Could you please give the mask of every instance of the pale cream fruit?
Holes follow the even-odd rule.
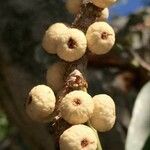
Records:
[[[70,128],[64,131],[62,135],[61,134],[59,142],[60,144],[60,150],[96,150],[97,148],[97,140],[95,134],[93,130],[87,126],[83,125],[75,125]]]
[[[28,115],[32,120],[40,122],[47,122],[50,118],[52,116],[50,116],[53,112],[55,108],[55,104],[56,100],[55,96],[52,90],[52,89],[47,86],[43,85],[39,85],[35,87],[30,91],[28,100],[26,102],[26,111]]]
[[[92,115],[94,107],[94,104],[92,98],[88,93],[81,91],[73,91],[68,94],[63,98],[61,103],[60,106],[60,111],[63,119],[67,121],[68,123],[73,124],[79,124],[87,122]]]
[[[59,39],[60,39],[62,35],[63,37],[64,31],[65,33],[67,29],[68,29],[65,24],[61,23],[56,23],[54,24],[48,28],[46,32],[45,33],[42,43],[42,47],[43,47],[45,51],[51,54],[56,54],[57,52],[57,47],[59,43]]]
[[[109,52],[113,46],[115,42],[115,33],[113,29],[108,23],[104,22],[96,22],[92,24],[88,29],[86,35],[88,43],[88,47],[91,52],[95,54],[102,55],[100,54],[105,54]]]
[[[104,21],[108,19],[109,17],[109,9],[107,8],[105,8],[101,11],[100,12],[98,15],[99,15],[96,19],[96,21]]]
[[[91,0],[91,2],[95,5],[100,8],[105,8],[110,6],[114,4],[114,2],[115,4],[117,0]]]
[[[62,59],[69,62],[72,62],[79,59],[85,54],[87,46],[87,41],[85,36],[83,32],[79,30],[74,28],[69,28],[71,29],[68,29],[62,37],[60,41],[58,46],[57,55]]]
[[[62,89],[64,85],[64,81],[65,67],[65,63],[61,62],[57,62],[59,63],[54,63],[53,65],[48,68],[46,76],[46,80],[48,85],[49,86],[56,92],[58,92]]]
[[[91,125],[97,130],[100,132],[104,132],[109,130],[114,126],[116,117],[115,106],[115,104],[113,100],[110,96],[103,94],[99,94],[101,95],[97,95],[93,97],[94,105],[94,111],[92,116],[90,120]]]
[[[81,3],[82,5],[82,0],[67,0],[66,5],[67,10],[72,14],[76,14],[80,11]]]

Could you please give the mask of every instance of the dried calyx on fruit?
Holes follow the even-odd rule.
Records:
[[[56,63],[49,67],[47,71],[46,78],[48,86],[49,86],[56,92],[60,91],[61,89],[61,87],[62,89],[64,85],[64,81],[65,67],[65,63],[61,62],[57,62],[59,63]]]
[[[92,24],[88,29],[86,35],[88,43],[88,47],[89,49],[92,53],[100,55],[100,54],[104,54],[110,51],[113,46],[115,42],[115,33],[113,29],[108,23],[104,22],[96,22]]]
[[[88,87],[87,83],[84,78],[82,74],[79,70],[75,69],[67,78],[65,84],[65,88],[67,89],[82,90],[83,90]]]
[[[67,10],[72,14],[76,14],[80,11],[81,3],[82,5],[82,0],[67,0],[66,5]]]
[[[61,39],[60,38],[59,44],[57,48],[57,55],[62,59],[66,61],[71,62],[79,59],[85,54],[87,46],[87,41],[85,36],[83,32],[79,30],[74,28],[71,28],[67,30]]]
[[[28,100],[26,102],[26,111],[28,115],[32,120],[42,122],[48,122],[55,108],[55,104],[56,100],[55,96],[52,90],[47,86],[43,85],[39,85],[35,87],[30,91]]]
[[[42,45],[45,51],[51,54],[56,54],[57,52],[57,47],[59,44],[59,39],[63,37],[63,35],[66,31],[68,28],[65,24],[61,23],[56,23],[52,25],[51,25],[45,33],[42,43]]]
[[[95,5],[100,8],[105,8],[110,6],[114,4],[117,0],[91,0],[91,2]]]
[[[60,112],[62,116],[62,118],[68,122],[68,123],[73,124],[78,124],[87,122],[92,115],[94,107],[94,105],[93,101],[91,97],[88,93],[81,91],[73,91],[66,95],[62,100],[60,104]]]
[[[96,21],[104,21],[108,19],[109,15],[109,9],[107,8],[105,8],[101,11],[100,11],[96,19]]]
[[[60,144],[60,150],[84,150],[82,149],[91,150],[96,150],[97,148],[97,141],[94,131],[90,128],[84,125],[75,125],[70,128],[64,131],[62,135],[61,134],[59,142]]]
[[[113,100],[110,96],[103,94],[99,94],[101,95],[97,95],[93,97],[94,105],[94,111],[92,116],[90,120],[91,125],[97,130],[100,132],[104,132],[110,130],[114,125],[116,117],[115,108],[115,104]]]

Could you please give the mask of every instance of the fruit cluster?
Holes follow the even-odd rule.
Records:
[[[52,54],[56,54],[63,60],[68,62],[72,62],[79,59],[86,53],[87,47],[92,53],[100,55],[100,54],[104,54],[110,51],[113,46],[115,42],[115,33],[113,29],[108,23],[101,21],[97,22],[96,22],[89,26],[88,31],[87,29],[86,35],[80,30],[75,28],[71,28],[62,23],[57,23],[49,27],[45,34],[42,45],[43,45],[43,47],[48,53]]]
[[[58,104],[54,93],[58,93],[64,87],[66,81],[64,79],[66,69],[65,68],[65,63],[68,62],[73,62],[82,58],[88,50],[93,53],[98,55],[106,53],[110,51],[113,46],[115,42],[115,34],[113,29],[108,23],[104,22],[109,16],[108,7],[113,4],[116,0],[92,0],[86,3],[92,3],[100,8],[100,13],[98,18],[96,18],[96,22],[90,25],[87,30],[85,34],[80,29],[70,27],[62,23],[56,23],[49,27],[44,36],[43,40],[42,45],[45,51],[51,54],[57,54],[60,59],[64,61],[64,62],[59,62],[53,65],[48,69],[46,77],[48,86],[44,85],[39,85],[35,87],[30,91],[28,100],[26,102],[26,111],[30,118],[35,121],[44,122],[50,122],[56,109],[58,110],[61,117],[72,126],[63,132],[59,140],[61,150],[80,150],[85,148],[87,150],[96,150],[98,142],[94,131],[90,127],[86,126],[87,121],[96,131],[103,132],[110,130],[113,126],[115,122],[116,117],[115,106],[114,102],[111,97],[105,94],[101,94],[91,97],[87,92],[80,89],[67,92]],[[69,12],[75,14],[80,12],[80,8],[83,3],[83,0],[67,0],[66,6]],[[79,71],[75,71],[79,76],[82,75]],[[75,80],[74,78],[69,80]]]
[[[110,96],[104,94],[100,94],[93,97],[93,98],[86,92],[80,90],[76,90],[66,94],[66,95],[62,100],[59,106],[60,113],[62,118],[66,121],[73,126],[65,131],[64,132],[60,137],[60,149],[65,150],[72,150],[73,146],[77,146],[79,150],[82,145],[82,139],[86,140],[83,145],[86,143],[86,145],[90,150],[90,147],[94,150],[96,149],[97,141],[94,132],[88,127],[84,125],[80,125],[90,121],[91,126],[100,132],[104,132],[110,130],[113,126],[115,122],[116,115],[115,114],[115,106],[114,102]],[[29,94],[29,98],[27,102],[26,103],[26,111],[32,120],[42,122],[48,122],[52,119],[52,114],[55,108],[56,99],[53,92],[51,88],[45,85],[38,85],[31,90]],[[77,140],[81,140],[81,144],[76,142],[78,141]],[[91,146],[88,145],[90,144]]]

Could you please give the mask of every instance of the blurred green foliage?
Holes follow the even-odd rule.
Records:
[[[0,141],[1,141],[5,138],[6,138],[9,133],[10,128],[9,123],[6,116],[3,112],[0,111]]]

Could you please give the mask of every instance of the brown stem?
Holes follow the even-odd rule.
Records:
[[[81,10],[72,24],[72,27],[75,27],[83,31],[83,32],[87,32],[86,31],[91,24],[95,22],[97,17],[99,16],[99,12],[103,10],[97,7],[91,3],[86,3],[88,4],[84,4],[81,6]]]

